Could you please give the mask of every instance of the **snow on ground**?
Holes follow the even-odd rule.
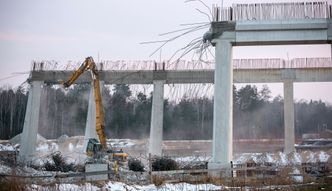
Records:
[[[170,184],[166,184],[159,186],[158,187],[152,184],[148,185],[128,185],[124,183],[120,182],[109,181],[109,182],[102,187],[101,188],[90,184],[91,183],[86,183],[81,185],[71,184],[57,184],[53,187],[45,187],[38,185],[31,185],[30,189],[33,190],[50,190],[55,189],[61,191],[68,191],[66,190],[75,191],[84,190],[95,191],[99,190],[114,191],[124,191],[122,190],[131,191],[185,191],[189,190],[191,191],[220,190],[224,187],[220,186],[218,186],[211,184],[197,184],[197,185],[185,183]]]
[[[56,184],[55,187],[51,187],[36,185],[31,185],[30,190],[50,190],[54,189],[59,190],[105,190],[116,191],[120,190],[137,191],[153,191],[158,190],[162,191],[189,190],[195,191],[196,190],[218,190],[223,189],[223,187],[210,184],[201,184],[195,185],[186,183],[166,184],[160,186],[150,185],[130,185],[120,182],[110,181],[100,187],[95,186],[89,183],[79,185],[73,184]],[[330,159],[331,151],[326,152],[322,151],[312,152],[314,151],[303,151],[301,152],[295,152],[288,155],[281,152],[273,153],[249,153],[235,154],[233,162],[236,164],[244,163],[249,161],[253,161],[257,163],[274,163],[282,166],[292,164],[297,165],[306,162],[328,162]],[[79,142],[83,138],[62,136],[57,140],[53,140],[39,141],[35,150],[40,154],[37,160],[41,165],[44,161],[43,161],[51,152],[61,151],[62,155],[67,159],[67,162],[74,163],[83,163],[86,156],[83,150],[82,142]],[[135,146],[138,143],[134,140],[126,139],[109,139],[108,143],[115,147],[121,147],[126,148]],[[177,157],[174,159],[178,162],[209,161],[211,157],[209,156],[198,156],[191,156]],[[22,172],[37,175],[52,175],[52,172],[40,171],[28,168],[22,170]],[[296,174],[300,174],[300,169],[294,168],[290,173],[295,182],[303,182],[303,176],[296,176]],[[10,144],[0,144],[0,151],[15,151],[15,147]],[[8,174],[11,173],[11,168],[0,163],[0,173],[4,173]]]
[[[298,165],[302,163],[319,162],[328,162],[331,154],[330,152],[319,151],[315,152],[311,151],[304,151],[300,152],[295,152],[288,155],[281,152],[273,153],[246,153],[236,154],[233,159],[234,164],[238,164],[252,161],[256,163],[274,163],[283,166],[293,164]],[[62,155],[72,162],[79,160],[79,162],[82,162],[85,154],[82,144],[80,141],[83,137],[72,137],[62,136],[58,139],[60,142],[53,140],[40,141],[37,144],[36,150],[39,156],[45,156],[54,152],[61,151]],[[110,144],[114,147],[126,148],[131,147],[136,145],[135,140],[127,139],[109,139],[108,142]],[[209,161],[211,157],[209,156],[192,156],[176,157],[175,160],[179,162],[204,161]],[[7,143],[8,144],[0,144],[0,151],[15,151],[16,148],[11,144]]]
[[[266,153],[266,162],[271,163],[274,161],[273,156],[272,157],[271,153]]]
[[[179,183],[177,184],[166,184],[162,186],[155,190],[173,191],[184,190],[198,191],[205,190],[221,190],[222,188],[222,186],[218,186],[211,184],[197,184],[197,185],[185,183]]]
[[[74,147],[72,143],[69,143],[68,149],[70,150],[68,151],[73,151]]]
[[[301,163],[322,162],[327,162],[331,155],[323,151],[316,152],[310,151],[304,151],[302,152],[294,152],[287,155],[281,152],[275,153],[248,153],[236,154],[234,157],[234,164],[241,164],[245,163],[249,161],[252,161],[256,163],[274,163],[281,166],[292,165],[300,165]]]
[[[208,161],[212,158],[209,156],[187,156],[185,157],[177,157],[174,159],[178,162],[186,162],[201,161]]]
[[[288,160],[286,154],[281,152],[278,153],[279,157],[279,160],[275,162],[278,163],[279,163],[279,165],[283,166],[288,164]]]
[[[17,150],[13,147],[15,146],[13,146],[9,144],[5,144],[7,145],[0,144],[0,151],[14,151]]]
[[[326,153],[322,151],[319,153],[319,161],[322,162],[327,162],[330,156]]]
[[[120,147],[124,148],[127,147],[131,147],[135,145],[134,141],[129,139],[108,139],[107,142],[113,147]]]
[[[7,166],[0,163],[0,173],[5,174],[10,174],[10,173],[12,170],[12,168]]]
[[[254,162],[258,162],[257,160],[257,156],[261,155],[261,153],[244,153],[240,154],[236,154],[234,157],[234,161],[233,159],[234,164],[241,164],[246,162],[250,160],[253,160]]]
[[[301,162],[301,158],[300,154],[295,152],[293,156],[293,160],[292,160],[294,164],[299,165],[300,165],[302,161]]]
[[[292,173],[289,173],[295,175],[292,177],[294,181],[299,182],[299,183],[303,182],[303,176],[299,175],[300,174],[301,174],[300,170],[299,170],[296,168],[294,168]]]
[[[86,183],[81,185],[71,184],[54,184],[56,185],[51,187],[46,186],[42,186],[34,184],[33,184],[26,190],[50,190],[67,191],[79,191],[83,190],[88,191],[97,191],[101,189],[96,186],[94,186],[89,183]]]

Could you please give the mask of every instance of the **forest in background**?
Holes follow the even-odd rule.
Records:
[[[270,91],[266,85],[259,91],[255,85],[248,85],[238,89],[233,88],[234,113],[233,128],[234,139],[284,138],[283,98],[279,96],[271,98]],[[44,86],[42,90],[39,126],[39,133],[46,138],[51,139],[65,134],[69,136],[84,135],[90,85],[77,85],[65,91],[60,88],[54,88],[50,86]],[[146,95],[140,92],[134,96],[128,85],[119,84],[108,88],[103,88],[103,100],[105,115],[105,130],[108,138],[147,138],[149,135],[151,112],[152,94]],[[213,100],[205,97],[191,98],[185,96],[178,102],[164,100],[164,139],[211,139],[213,126]],[[28,95],[28,91],[21,87],[14,89],[7,87],[0,87],[0,139],[9,139],[22,132]],[[309,101],[301,100],[295,102],[295,135],[300,138],[304,133],[315,133],[322,127],[329,128],[332,124],[332,105],[319,101]]]

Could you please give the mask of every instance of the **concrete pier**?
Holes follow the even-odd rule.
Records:
[[[216,44],[215,55],[216,61],[215,70],[214,101],[213,134],[212,159],[208,167],[210,169],[218,169],[228,167],[230,167],[230,162],[232,159],[233,146],[232,148],[233,136],[233,93],[232,89],[233,81],[232,52],[232,45],[230,40],[224,38],[226,34],[225,34],[215,40]]]
[[[23,131],[21,135],[21,145],[19,154],[18,159],[19,162],[26,163],[32,161],[35,153],[36,148],[36,144],[38,129],[39,122],[40,102],[42,86],[43,82],[41,81],[33,81],[30,86],[30,89],[29,93],[27,106],[25,116]]]
[[[94,95],[94,90],[93,83],[92,81],[91,86],[89,96],[88,108],[86,124],[85,131],[84,143],[83,148],[83,152],[87,151],[86,150],[87,145],[88,141],[90,138],[94,138],[98,140],[98,137],[96,131],[96,107]]]
[[[285,132],[284,139],[284,145],[285,143],[284,149],[284,153],[288,154],[294,151],[295,151],[295,138],[294,119],[294,109],[293,90],[293,81],[289,80],[285,80],[283,84],[284,88],[284,134]]]
[[[158,156],[162,156],[162,150],[163,130],[163,119],[164,99],[164,88],[165,80],[154,80],[153,83],[154,87],[153,94],[152,102],[151,121],[150,130],[149,149],[148,153],[154,155]]]

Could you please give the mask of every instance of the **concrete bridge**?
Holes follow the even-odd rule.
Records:
[[[99,70],[100,79],[103,84],[154,84],[154,98],[152,110],[150,145],[149,152],[158,155],[162,155],[162,133],[163,105],[163,98],[164,84],[208,83],[214,83],[215,74],[213,69],[214,63],[212,62],[197,69],[191,68],[190,70],[182,68],[183,69],[173,70],[178,67],[174,65],[166,65],[166,68],[171,70],[163,70],[162,67],[157,67],[161,64],[153,61],[146,61],[151,64],[145,68],[148,70]],[[286,81],[297,82],[332,82],[332,63],[331,58],[298,58],[289,61],[278,59],[233,59],[234,73],[233,83],[285,83]],[[33,64],[31,73],[29,79],[31,83],[31,91],[29,94],[28,105],[23,133],[23,141],[25,140],[27,144],[22,144],[20,155],[27,159],[33,156],[35,148],[33,142],[38,130],[39,111],[41,88],[43,84],[59,84],[61,80],[68,79],[74,70],[58,70],[50,63],[40,62]],[[93,89],[90,93],[85,138],[97,138],[95,131],[95,110],[93,93]],[[85,72],[76,82],[78,84],[91,84],[91,75]],[[294,137],[289,144],[286,145],[291,151],[294,147]],[[291,85],[284,91],[293,91]],[[105,66],[104,62],[104,68],[112,68],[112,66]],[[189,67],[195,63],[187,63]],[[289,117],[285,111],[285,119]],[[149,70],[154,67],[158,70]],[[119,68],[126,68],[124,65]],[[111,65],[117,62],[111,62]],[[200,69],[202,68],[210,68],[208,69]],[[284,108],[289,110],[289,107]]]
[[[166,84],[176,84],[199,83],[214,83],[215,74],[213,69],[205,69],[203,70],[128,70],[118,71],[111,70],[99,71],[100,80],[107,84],[153,84],[154,81],[159,80],[164,80]],[[324,59],[324,63],[322,62],[320,66],[315,67],[293,68],[255,68],[249,69],[245,67],[234,69],[233,83],[281,83],[290,78],[294,82],[327,82],[332,81],[332,63],[329,57],[328,59]],[[47,84],[59,84],[61,80],[68,79],[73,71],[69,70],[65,71],[36,70],[31,72],[29,80],[32,81],[42,81]],[[91,77],[89,73],[85,73],[75,82],[76,84],[89,83],[91,82]],[[241,62],[245,65],[253,61],[255,59],[250,59],[246,60],[234,60]]]
[[[212,159],[209,164],[210,169],[228,167],[232,158],[232,126],[233,122],[232,109],[232,82],[240,83],[271,82],[280,82],[284,83],[285,153],[294,151],[295,138],[294,133],[294,114],[293,91],[293,82],[314,82],[331,81],[332,69],[322,66],[293,68],[282,64],[278,67],[246,68],[236,68],[232,63],[232,47],[244,45],[278,45],[301,44],[330,44],[332,40],[332,34],[331,5],[323,2],[309,4],[308,3],[296,4],[292,3],[239,5],[225,10],[217,7],[213,9],[214,17],[210,29],[204,36],[203,41],[209,41],[215,48],[215,63],[214,70],[188,71],[157,70],[153,71],[100,71],[101,79],[105,83],[153,83],[154,87],[152,109],[149,153],[161,155],[163,107],[163,84],[168,83],[214,83],[214,115],[213,128],[213,138]],[[57,79],[66,79],[70,72],[66,71],[32,71],[30,79],[31,83],[31,91],[29,96],[21,146],[20,159],[27,160],[33,155],[35,145],[32,141],[36,139],[38,124],[41,84],[46,83],[58,83]],[[94,127],[92,92],[90,97],[86,133],[86,137],[93,137]],[[86,75],[77,83],[86,83],[90,81]],[[298,62],[304,66],[309,63],[302,60]]]
[[[233,46],[252,45],[283,45],[306,44],[331,44],[332,36],[331,6],[326,2],[314,2],[310,3],[297,3],[245,4],[235,5],[230,8],[222,9],[219,7],[214,7],[213,11],[214,15],[210,30],[205,33],[204,37],[204,41],[209,41],[215,48],[215,57],[216,63],[215,67],[214,94],[213,144],[212,153],[212,159],[209,164],[209,169],[217,169],[230,166],[229,164],[233,156],[233,109],[233,95],[232,88],[233,78],[232,49]],[[284,80],[284,101],[285,147],[284,152],[289,153],[295,150],[294,146],[294,114],[293,91],[293,77]]]

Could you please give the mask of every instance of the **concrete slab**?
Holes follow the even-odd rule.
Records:
[[[96,164],[86,164],[85,167],[85,172],[97,172],[108,171],[108,164],[98,163]],[[89,181],[93,181],[108,180],[108,174],[101,174],[97,175],[90,175],[86,176],[86,180]]]

